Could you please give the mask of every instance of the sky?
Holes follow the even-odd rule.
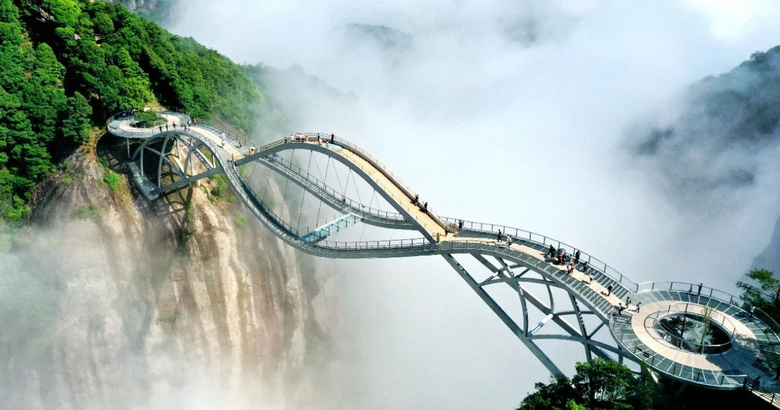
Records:
[[[338,104],[315,90],[296,100],[296,131],[335,132],[373,153],[443,215],[522,228],[575,244],[637,282],[673,280],[699,282],[731,293],[754,257],[765,248],[780,210],[777,181],[768,167],[752,187],[734,192],[728,200],[703,199],[695,206],[676,201],[657,178],[638,166],[626,146],[636,140],[631,125],[660,109],[673,110],[684,88],[705,76],[725,73],[757,51],[764,51],[780,43],[780,4],[773,1],[556,1],[542,2],[489,0],[361,2],[192,0],[178,10],[169,28],[175,33],[191,37],[240,63],[261,63],[281,69],[294,66],[355,99]],[[358,408],[514,408],[538,381],[547,381],[547,372],[440,257],[415,259],[340,261],[342,322],[337,342],[346,373],[342,394],[329,398],[331,405]]]

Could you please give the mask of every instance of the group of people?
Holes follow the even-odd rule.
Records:
[[[512,242],[512,235],[507,233],[508,234],[502,234],[502,231],[499,229],[497,233],[497,241],[501,243],[504,238],[505,235],[506,239],[506,244],[507,246],[511,246]]]
[[[289,141],[287,137],[285,137],[285,143],[288,142],[305,142],[307,141],[307,137],[305,134],[301,133],[298,133],[294,134],[290,134]]]
[[[625,307],[622,302],[619,302],[618,306],[616,308],[616,312],[617,316],[620,316],[624,310],[629,311],[631,306],[631,301],[630,296],[626,297]],[[638,313],[640,310],[642,303],[641,301],[636,303],[635,307],[634,312]],[[611,291],[611,286],[610,285],[607,289]]]
[[[573,258],[568,254],[564,248],[560,248],[556,250],[554,246],[551,244],[545,257],[551,257],[554,264],[564,265],[566,262],[570,262],[571,268],[566,270],[570,274],[579,262],[581,255],[579,250],[576,251]]]
[[[427,213],[428,209],[428,202],[421,203],[419,199],[419,194],[416,194],[412,201],[413,204],[417,205],[422,212]]]
[[[290,134],[290,136],[284,138],[284,143],[291,142],[305,142],[309,141],[309,137],[303,133]],[[328,139],[327,134],[323,135],[317,132],[316,137],[316,141],[318,145],[321,145],[324,140]],[[335,135],[331,132],[328,142],[332,144],[335,142]]]
[[[175,131],[180,124],[182,130],[185,131],[190,130],[192,121],[188,119],[186,123],[179,124],[175,122],[171,123],[171,125],[170,125],[173,129]],[[160,132],[163,132],[163,126],[165,129],[165,131],[169,131],[169,124],[167,122],[165,125],[161,125],[158,127]]]

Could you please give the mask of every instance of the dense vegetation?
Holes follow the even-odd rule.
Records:
[[[636,378],[628,367],[618,363],[598,358],[589,363],[576,363],[576,375],[570,379],[566,376],[552,377],[550,384],[539,383],[535,385],[536,391],[527,396],[522,402],[518,410],[567,409],[617,409],[650,408],[652,403],[653,383]]]
[[[36,183],[54,171],[57,160],[88,141],[90,125],[101,125],[108,115],[153,103],[186,108],[193,116],[208,119],[213,114],[246,132],[254,128],[257,110],[268,108],[263,95],[242,69],[217,53],[198,44],[193,40],[172,35],[153,23],[135,15],[119,5],[83,0],[0,0],[0,214],[5,222],[20,225],[28,214],[31,191]]]

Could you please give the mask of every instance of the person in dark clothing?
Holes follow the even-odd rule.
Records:
[[[335,137],[333,133],[332,132],[330,139],[330,143],[333,144],[334,142],[334,137]]]
[[[575,265],[579,263],[580,255],[581,255],[579,250],[578,249],[575,253],[574,257],[574,261]]]
[[[607,289],[607,294],[606,294],[607,296],[611,295],[612,289],[613,289],[612,285],[608,285],[606,289]]]

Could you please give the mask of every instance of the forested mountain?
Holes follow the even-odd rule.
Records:
[[[29,213],[30,190],[40,180],[54,171],[57,160],[90,140],[90,125],[99,125],[112,113],[156,103],[185,108],[195,117],[210,118],[213,114],[246,132],[252,131],[256,123],[256,112],[267,109],[265,98],[256,85],[237,66],[221,55],[198,44],[194,40],[171,35],[159,26],[132,13],[122,6],[104,2],[65,0],[12,1],[0,0],[0,213],[5,221],[15,225],[21,224]]]
[[[753,186],[761,170],[759,158],[774,147],[780,146],[780,45],[765,52],[756,52],[746,61],[727,73],[706,78],[694,84],[669,104],[670,112],[660,112],[641,121],[636,129],[634,151],[637,157],[653,165],[653,172],[663,177],[673,193],[684,201],[710,200],[734,194],[732,190]]]

